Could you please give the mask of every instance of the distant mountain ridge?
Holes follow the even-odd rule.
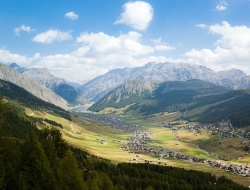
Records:
[[[204,66],[198,65],[194,65],[182,63],[171,63],[168,62],[164,63],[149,63],[141,67],[132,68],[116,69],[110,71],[105,74],[95,78],[78,88],[85,94],[87,99],[91,99],[93,101],[97,101],[101,98],[106,94],[118,86],[121,85],[130,80],[138,79],[145,80],[149,80],[157,82],[172,81],[185,81],[193,79],[198,79],[227,87],[235,89],[242,89],[250,87],[250,78],[243,72],[239,70],[235,69],[229,70],[231,71],[216,72]]]
[[[145,117],[150,117],[155,114],[178,113],[180,119],[184,119],[190,121],[194,121],[212,123],[228,118],[235,127],[245,127],[250,125],[250,89],[246,90],[235,90],[197,79],[193,79],[186,81],[168,81],[161,83],[148,83],[152,85],[146,85],[147,81],[138,80],[130,81],[114,89],[89,108],[90,111],[100,111],[110,107],[118,109],[117,111],[122,108],[123,113],[131,115],[137,115]]]
[[[123,84],[111,91],[97,102],[90,107],[89,110],[94,111],[100,111],[108,107],[119,108],[134,104],[138,107],[148,106],[150,105],[149,109],[152,110],[150,113],[156,113],[164,110],[163,104],[166,107],[172,104],[184,104],[188,101],[192,101],[196,98],[206,96],[220,94],[227,92],[232,90],[225,87],[216,85],[205,81],[202,81],[198,79],[194,79],[186,81],[168,81],[161,83],[154,82],[146,80],[140,80],[136,79]]]
[[[68,108],[68,104],[66,100],[59,96],[51,90],[41,85],[25,76],[20,73],[16,70],[11,68],[7,65],[2,63],[0,63],[0,79],[11,82],[12,83],[17,85],[18,86],[23,88],[32,94],[41,99],[47,102],[49,102],[53,104],[63,108],[66,109]]]
[[[82,105],[88,103],[87,99],[85,97],[82,92],[81,92],[66,82],[66,80],[64,79],[53,76],[47,68],[32,68],[26,69],[28,68],[21,67],[15,63],[11,63],[13,64],[10,64],[10,67],[15,69],[25,76],[48,88],[52,90],[57,94],[66,100],[73,105],[80,104]]]

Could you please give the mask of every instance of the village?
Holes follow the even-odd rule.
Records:
[[[203,163],[209,165],[207,166],[215,167],[219,168],[237,175],[240,175],[244,177],[250,177],[250,166],[246,165],[233,164],[229,162],[220,161],[214,160],[208,160],[190,156],[182,154],[179,152],[171,150],[165,150],[162,148],[155,148],[147,147],[147,142],[152,140],[150,138],[150,133],[145,131],[135,131],[133,135],[129,138],[128,137],[128,141],[127,145],[119,147],[125,151],[134,151],[135,154],[136,152],[137,157],[139,157],[138,155],[142,154],[146,154],[159,157],[159,161],[158,164],[163,164],[162,159],[165,158],[171,158],[185,161],[193,163]],[[136,161],[139,159],[137,158],[133,158],[129,161]],[[150,163],[153,161],[149,160],[145,160],[146,163]]]
[[[143,130],[143,126],[129,124],[122,120],[118,118],[111,116],[104,115],[100,115],[88,113],[85,117],[101,122],[105,124],[110,124],[112,128],[134,133],[127,140],[127,144],[122,146],[117,147],[130,153],[132,152],[136,154],[136,158],[132,158],[128,161],[138,161],[140,154],[145,154],[159,157],[158,160],[159,160],[157,164],[163,164],[162,159],[166,158],[176,159],[192,163],[201,163],[206,164],[210,167],[215,167],[223,170],[227,172],[231,172],[232,174],[239,175],[245,177],[250,177],[250,166],[246,165],[238,164],[227,162],[220,160],[210,160],[199,158],[192,156],[185,155],[181,153],[170,149],[166,147],[162,147],[158,148],[154,147],[148,147],[147,144],[154,141],[153,137],[154,135],[150,132]],[[228,120],[224,120],[215,124],[188,125],[177,127],[172,127],[172,131],[180,130],[195,131],[203,134],[205,133],[218,134],[225,138],[233,137],[234,135],[238,136],[242,138],[247,136],[240,130],[233,128],[231,124]],[[152,160],[144,160],[145,163],[152,163]],[[101,144],[106,141],[102,139]]]
[[[161,125],[161,126],[170,128],[174,131],[183,130],[185,130],[189,132],[196,132],[202,134],[207,134],[218,135],[224,138],[229,138],[236,137],[250,139],[250,132],[247,132],[242,129],[234,128],[232,124],[231,124],[229,120],[223,120],[216,123],[212,123],[196,124],[190,124],[184,125],[174,126],[169,123],[163,122]]]

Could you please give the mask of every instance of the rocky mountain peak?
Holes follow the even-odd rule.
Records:
[[[184,63],[170,63],[172,62],[158,63],[151,62],[141,67],[132,68],[116,69],[112,70],[107,73],[92,80],[80,87],[79,88],[86,96],[89,100],[96,101],[118,86],[127,82],[131,80],[139,79],[144,80],[148,80],[156,82],[173,81],[185,81],[193,79],[199,79],[205,81],[210,82],[217,85],[221,85],[229,88],[236,89],[250,88],[250,79],[243,71],[235,69],[229,71],[221,72],[216,72],[204,66]]]

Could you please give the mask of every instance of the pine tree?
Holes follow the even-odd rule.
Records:
[[[5,167],[2,159],[0,156],[0,189],[5,189],[6,184],[5,179],[6,172],[5,171]]]
[[[20,175],[22,179],[21,184],[22,182],[22,188],[25,189],[33,189],[31,190],[40,189],[44,189],[42,190],[51,189],[55,189],[55,180],[54,175],[51,169],[50,168],[49,163],[42,147],[34,133],[31,133],[29,137],[23,145],[23,149],[22,166]]]
[[[83,180],[83,176],[82,172],[78,167],[77,161],[72,152],[73,151],[68,150],[65,155],[65,157],[61,160],[59,172],[58,173],[60,181],[61,187],[61,189],[70,190],[79,190],[86,189],[86,185]]]
[[[4,99],[2,95],[0,95],[0,142],[1,144],[2,132],[2,126],[4,122],[4,113],[5,113],[7,112],[9,108],[8,109],[8,105],[4,100]]]

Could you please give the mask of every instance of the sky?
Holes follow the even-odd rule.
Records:
[[[104,74],[110,70],[117,68],[130,68],[142,66],[150,62],[161,63],[166,62],[194,64],[203,65],[215,71],[228,70],[234,68],[243,70],[246,74],[250,75],[250,0],[142,0],[25,0],[0,0],[0,63],[16,63],[22,67],[33,68],[48,68],[54,76],[66,79],[67,81],[83,83],[97,76]]]

